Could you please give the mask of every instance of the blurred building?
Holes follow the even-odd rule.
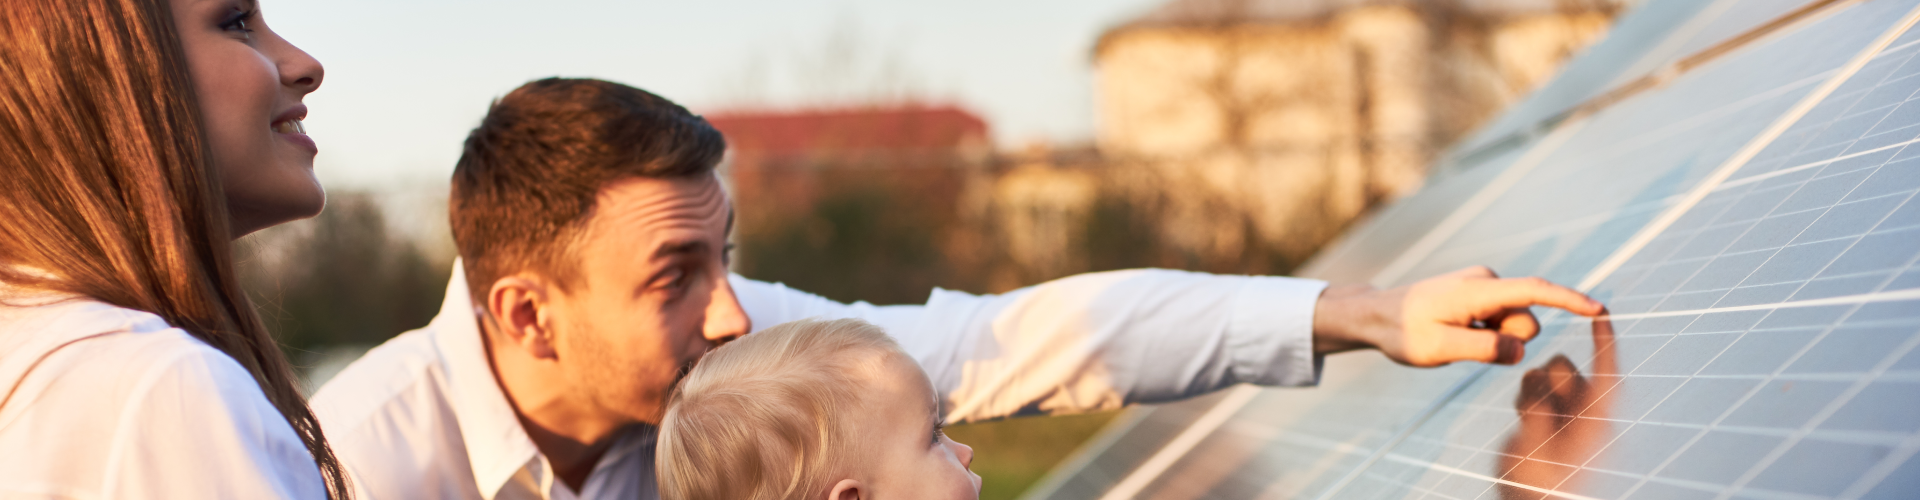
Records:
[[[736,198],[754,200],[741,208],[763,213],[741,214],[752,220],[807,213],[824,197],[854,186],[834,182],[841,172],[867,172],[864,176],[887,176],[893,170],[951,169],[980,162],[991,153],[987,123],[978,116],[957,106],[908,105],[843,109],[781,111],[736,111],[708,114],[705,118],[726,136],[729,148],[725,168]]]
[[[725,135],[730,149],[723,168],[733,194],[738,217],[738,268],[758,278],[788,282],[840,300],[921,301],[930,287],[950,283],[950,242],[957,238],[957,207],[968,184],[978,184],[993,156],[987,123],[975,114],[957,106],[908,103],[834,109],[711,112],[705,118]]]
[[[909,104],[838,109],[768,111],[732,111],[708,114],[705,118],[727,137],[733,167],[738,174],[773,169],[933,167],[953,160],[980,159],[991,151],[986,122],[973,113],[952,105]]]
[[[1115,176],[1124,196],[1155,207],[1163,240],[1220,268],[1282,269],[1305,258],[1353,219],[1379,203],[1418,187],[1434,153],[1551,77],[1563,61],[1603,36],[1622,6],[1614,0],[1175,0],[1102,34],[1094,54],[1098,94],[1098,147],[1111,165],[1132,170]]]
[[[1551,77],[1562,62],[1603,36],[1625,0],[1174,0],[1102,34],[1093,55],[1098,95],[1097,141],[1082,146],[1038,145],[1017,151],[993,152],[984,120],[958,107],[908,104],[825,110],[714,113],[707,116],[729,139],[727,169],[740,213],[740,270],[849,300],[918,301],[930,285],[993,292],[1083,271],[1148,266],[1227,272],[1282,273],[1291,270],[1367,210],[1419,186],[1435,153]]]
[[[1090,270],[1097,265],[1088,255],[1094,245],[1089,233],[1102,194],[1103,174],[1111,173],[1097,151],[1091,148],[1058,149],[1036,143],[1025,150],[1000,156],[991,183],[977,183],[962,202],[962,216],[979,237],[980,252],[992,251],[1005,257],[1005,264],[988,283],[989,289],[1002,290]],[[1160,263],[1127,260],[1111,267],[1133,267]]]

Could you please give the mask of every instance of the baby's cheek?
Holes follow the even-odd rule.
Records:
[[[982,484],[980,477],[966,470],[962,475],[958,485],[958,490],[953,498],[957,500],[977,500]]]
[[[940,461],[934,475],[943,486],[937,490],[948,492],[937,497],[946,500],[977,500],[982,483],[980,477],[969,470],[950,454],[946,453],[941,453]]]

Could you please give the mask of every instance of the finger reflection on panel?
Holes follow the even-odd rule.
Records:
[[[1503,478],[1500,488],[1502,499],[1540,499],[1549,494],[1539,490],[1575,490],[1579,486],[1568,482],[1576,470],[1593,460],[1612,435],[1611,404],[1620,381],[1612,323],[1604,317],[1593,320],[1592,333],[1594,357],[1591,376],[1583,376],[1573,362],[1562,353],[1525,373],[1515,405],[1519,418],[1518,427],[1508,439],[1494,476]]]

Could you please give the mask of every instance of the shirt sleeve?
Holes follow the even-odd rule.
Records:
[[[209,347],[198,346],[163,364],[134,387],[115,432],[117,445],[105,464],[109,498],[290,499],[326,499],[326,492],[315,461],[286,419],[269,402],[252,376],[230,357]]]
[[[1313,309],[1326,283],[1315,280],[1275,277],[1224,276],[1170,270],[1142,269],[1077,275],[998,295],[975,295],[936,288],[925,305],[877,306],[863,302],[843,304],[784,286],[733,276],[732,284],[756,329],[799,319],[861,318],[886,328],[924,368],[942,397],[948,421],[957,423],[1036,414],[1063,414],[1112,409],[1129,404],[1180,400],[1244,382],[1277,387],[1317,384],[1320,361],[1312,352]]]

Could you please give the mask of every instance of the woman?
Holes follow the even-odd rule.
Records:
[[[324,196],[311,173],[314,145],[300,131],[301,99],[320,85],[320,64],[267,29],[251,0],[8,0],[0,3],[0,451],[0,498],[343,498],[347,483],[285,360],[235,283],[230,240],[255,230],[318,213]]]

